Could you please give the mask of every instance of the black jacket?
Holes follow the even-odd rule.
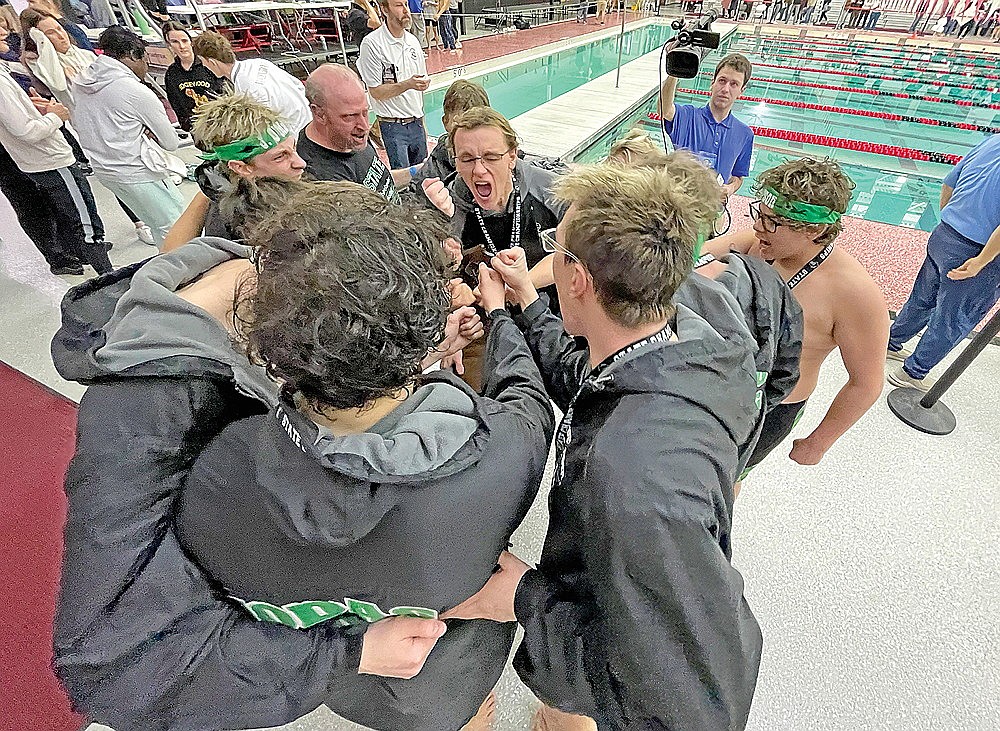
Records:
[[[526,634],[513,666],[539,699],[563,710],[595,717],[600,729],[742,730],[747,720],[761,652],[761,632],[743,596],[743,579],[731,564],[732,485],[737,475],[739,447],[749,438],[757,419],[755,370],[751,352],[743,341],[730,342],[704,319],[679,304],[675,330],[680,340],[635,349],[594,378],[589,376],[588,350],[564,332],[562,324],[538,301],[523,313],[528,342],[540,365],[550,395],[567,414],[559,430],[567,445],[556,456],[556,474],[550,497],[550,524],[538,569],[525,574],[515,597],[516,615]]]
[[[229,601],[216,583],[185,555],[171,525],[178,495],[198,453],[230,423],[275,407],[278,396],[265,374],[232,349],[226,331],[208,315],[182,301],[172,292],[209,269],[236,256],[249,256],[249,249],[220,239],[201,239],[146,262],[126,267],[71,289],[63,302],[63,323],[52,344],[53,359],[62,377],[89,385],[79,409],[77,448],[65,479],[69,505],[61,588],[55,623],[55,668],[76,710],[119,731],[205,731],[278,725],[288,722],[325,703],[335,709],[358,702],[352,691],[360,681],[380,689],[371,699],[404,697],[396,685],[408,683],[357,675],[364,626],[340,627],[325,622],[305,631],[259,621]],[[505,356],[510,347],[491,336],[487,354],[490,392],[503,402],[532,376],[521,357]],[[494,336],[521,339],[510,322]],[[448,683],[429,676],[424,682]]]
[[[707,318],[720,334],[732,341],[744,340],[753,353],[757,375],[759,417],[749,439],[740,448],[740,472],[744,469],[755,447],[767,413],[785,400],[794,389],[799,379],[799,363],[802,346],[803,316],[801,308],[784,281],[771,265],[759,258],[733,252],[720,260],[727,268],[713,281],[694,271],[681,285],[674,299]]]

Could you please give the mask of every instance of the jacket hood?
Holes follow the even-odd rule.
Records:
[[[730,307],[731,298],[719,296],[714,299],[719,306],[710,314],[711,322],[684,304],[678,303],[673,329],[678,339],[639,347],[614,362],[595,377],[588,377],[582,388],[597,396],[604,394],[618,397],[631,394],[653,394],[666,395],[704,408],[722,422],[738,444],[745,441],[759,414],[754,407],[756,380],[752,349],[749,344],[750,337],[746,326]]]
[[[474,466],[484,457],[490,437],[489,414],[482,399],[453,375],[439,372],[422,378],[420,386],[407,400],[363,434],[337,436],[282,401],[263,423],[258,442],[250,442],[255,478],[271,513],[296,540],[328,546],[347,546],[369,534],[412,490],[432,489],[436,482]],[[326,473],[320,476],[289,461],[273,458],[289,447],[299,449]]]
[[[73,79],[74,90],[86,94],[94,94],[114,83],[124,80],[130,80],[140,83],[135,74],[121,62],[105,55],[101,55]]]
[[[235,258],[249,258],[250,248],[221,238],[201,237],[176,250],[89,281],[70,290],[62,302],[62,325],[52,341],[53,362],[62,377],[85,384],[126,377],[212,376],[231,379],[241,391],[271,405],[277,402],[276,386],[266,375],[264,369],[253,365],[232,346],[228,332],[213,316],[176,295],[176,291],[213,267]]]
[[[286,403],[279,404],[274,413],[278,422],[295,445],[325,468],[352,478],[368,482],[387,483],[421,482],[454,474],[477,461],[480,450],[471,442],[486,437],[488,417],[475,394],[466,384],[444,372],[421,377],[421,384],[410,397],[363,434],[337,436],[327,428],[317,424]]]

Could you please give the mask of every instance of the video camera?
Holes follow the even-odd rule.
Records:
[[[718,17],[718,11],[711,10],[698,20],[686,23],[682,20],[675,20],[670,26],[679,33],[673,40],[677,45],[666,53],[665,65],[666,73],[671,76],[688,80],[697,76],[701,61],[709,50],[717,49],[720,44],[720,34],[710,30],[712,24]]]

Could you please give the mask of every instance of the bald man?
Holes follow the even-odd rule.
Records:
[[[369,139],[370,129],[368,99],[362,80],[353,70],[338,64],[324,64],[311,73],[304,86],[313,119],[299,135],[298,153],[306,161],[309,173],[319,180],[343,180],[361,184],[395,202],[399,200],[397,189],[407,185],[420,168],[416,165],[407,169],[391,170],[381,161]]]

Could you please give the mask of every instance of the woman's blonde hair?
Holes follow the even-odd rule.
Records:
[[[485,127],[494,127],[501,132],[508,148],[516,149],[518,145],[517,135],[510,123],[504,116],[491,107],[479,106],[461,113],[454,119],[448,142],[451,153],[455,155],[455,140],[458,130],[473,130]]]

